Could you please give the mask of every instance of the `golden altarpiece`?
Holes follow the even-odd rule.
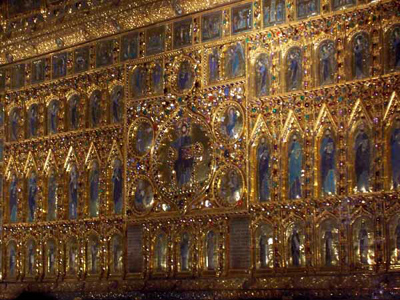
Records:
[[[2,2],[0,20],[0,116],[1,202],[0,293],[2,298],[10,298],[27,289],[61,294],[143,298],[148,296],[187,299],[287,298],[304,295],[323,298],[336,297],[399,298],[400,242],[400,1],[332,0],[209,0],[106,1],[102,0],[9,0]]]

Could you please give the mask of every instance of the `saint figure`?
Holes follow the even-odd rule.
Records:
[[[150,124],[146,123],[143,123],[139,124],[136,136],[135,148],[139,155],[144,155],[149,149],[151,145],[153,137],[153,130]]]
[[[325,265],[327,266],[331,266],[332,264],[334,254],[333,251],[333,235],[331,229],[328,229],[325,233]]]
[[[189,269],[189,237],[187,233],[184,233],[182,237],[182,240],[180,246],[181,265],[181,271],[188,271]]]
[[[288,90],[294,90],[299,88],[301,83],[301,51],[298,49],[291,49],[287,57],[287,71],[288,69],[287,84]]]
[[[160,64],[156,64],[153,69],[152,76],[152,83],[153,93],[161,93],[162,91],[162,83],[163,85],[162,76],[163,72],[161,67]]]
[[[16,251],[14,243],[9,246],[9,275],[12,276],[10,277],[15,276],[16,258]]]
[[[69,219],[76,219],[77,217],[78,194],[78,177],[77,170],[75,165],[73,165],[70,172],[69,177],[69,186],[68,184],[69,192]]]
[[[260,264],[261,268],[266,268],[268,267],[269,257],[269,250],[268,239],[266,235],[264,234],[262,235],[261,236],[259,241],[260,255]]]
[[[290,251],[291,250],[292,261],[292,265],[296,267],[300,266],[300,258],[301,254],[300,247],[301,243],[300,241],[300,237],[296,227],[293,227],[293,229],[290,241],[291,245]]]
[[[320,48],[320,83],[321,85],[330,84],[334,82],[334,73],[335,69],[334,62],[334,57],[335,51],[334,46],[332,42],[327,42],[322,44]]]
[[[101,115],[101,108],[100,104],[101,100],[101,93],[97,91],[96,91],[92,94],[91,98],[90,107],[91,125],[93,128],[98,126],[100,121]]]
[[[69,272],[70,274],[74,274],[76,271],[76,266],[77,250],[75,245],[71,245],[69,249],[68,255],[69,265]]]
[[[368,76],[368,71],[369,67],[367,59],[368,53],[369,52],[368,47],[368,42],[363,35],[358,35],[355,39],[354,45],[353,47],[354,65],[355,79],[361,79]]]
[[[29,211],[28,218],[28,222],[33,222],[35,218],[36,202],[36,197],[38,189],[37,185],[37,181],[36,174],[32,171],[28,180],[28,201]]]
[[[31,105],[29,111],[29,128],[28,133],[29,131],[29,137],[36,137],[37,135],[37,131],[38,113],[38,109],[37,105]]]
[[[206,248],[207,254],[206,258],[207,260],[207,269],[210,270],[215,270],[215,254],[214,256],[215,250],[215,235],[213,231],[209,231],[207,235],[207,239],[206,244],[207,250]]]
[[[209,82],[212,83],[216,82],[219,78],[219,56],[218,51],[217,49],[213,49],[212,53],[209,54]]]
[[[238,119],[238,115],[235,108],[233,107],[229,107],[227,111],[227,114],[223,123],[225,125],[225,129],[226,135],[230,138],[234,138],[237,130],[236,129]]]
[[[163,234],[159,234],[157,238],[156,247],[155,252],[156,250],[156,265],[157,271],[162,271],[164,267],[165,261],[166,260],[165,253],[164,238]]]
[[[28,258],[27,256],[28,262],[28,266],[27,270],[29,275],[33,275],[33,270],[35,262],[35,258],[34,249],[35,251],[33,243],[34,242],[30,242],[28,246]]]
[[[289,199],[293,200],[296,199],[301,198],[302,193],[301,186],[302,161],[302,148],[300,144],[297,139],[297,135],[294,135],[291,143],[289,147],[289,165],[288,163],[289,168],[288,172],[289,182]]]
[[[123,195],[123,180],[122,167],[122,163],[119,159],[115,159],[114,162],[113,173],[112,177],[113,189],[114,214],[118,214],[122,213]]]
[[[48,273],[50,274],[54,274],[55,257],[55,253],[54,244],[53,242],[49,242],[48,249]]]
[[[99,199],[99,171],[97,162],[93,161],[89,175],[90,195],[90,200],[89,207],[90,217],[97,217],[98,215]]]
[[[15,174],[16,173],[13,173],[9,188],[9,200],[10,218],[10,222],[17,222],[17,208],[18,192],[18,188],[17,183],[18,185],[18,180]]]
[[[391,160],[392,176],[393,188],[396,189],[400,188],[400,126],[396,128],[392,131],[392,132],[390,144],[391,144]],[[400,120],[396,122],[400,123]]]
[[[268,79],[268,69],[267,58],[260,57],[256,62],[256,93],[257,97],[260,97],[265,96],[269,94]]]
[[[56,216],[56,212],[57,186],[57,181],[55,172],[56,171],[52,170],[48,179],[48,210],[47,221],[51,221],[55,220]]]
[[[356,138],[355,145],[355,164],[356,186],[358,192],[365,192],[369,191],[370,165],[370,143],[368,135],[361,129]]]
[[[335,194],[336,190],[335,162],[335,145],[334,141],[330,135],[330,131],[328,129],[325,136],[322,140],[320,149],[321,161],[321,181],[323,195],[324,194],[330,195]]]
[[[146,181],[143,179],[139,179],[137,183],[137,185],[134,196],[135,202],[135,206],[140,210],[144,210],[148,208],[149,208],[152,203],[153,199],[153,194],[151,185]]]
[[[359,240],[359,250],[360,262],[363,264],[368,264],[368,258],[369,242],[368,233],[366,227],[365,229],[365,224],[363,221],[361,224],[361,227],[358,234]]]
[[[194,157],[192,139],[187,124],[183,122],[178,133],[178,138],[170,145],[177,150],[177,158],[174,163],[174,170],[176,175],[176,179],[177,185],[181,187],[186,184],[190,182],[194,165]]]
[[[48,111],[48,125],[49,131],[48,129],[49,134],[56,134],[58,131],[58,109],[59,111],[58,102],[56,101],[52,101],[49,106]]]
[[[90,248],[91,266],[90,265],[91,269],[90,270],[92,274],[94,274],[98,272],[97,270],[98,254],[98,248],[97,241],[93,240],[91,243]]]
[[[113,252],[112,250],[113,256],[113,271],[116,273],[121,271],[122,255],[122,251],[120,241],[118,237],[119,236],[115,236],[113,240]]]
[[[112,109],[112,121],[113,123],[117,123],[121,122],[122,118],[122,108],[123,110],[122,103],[122,99],[123,95],[122,92],[122,87],[116,87],[113,92],[111,97]]]
[[[10,125],[10,137],[11,141],[16,141],[18,140],[19,126],[19,114],[17,110],[18,109],[14,109],[11,114]]]
[[[260,143],[257,149],[258,174],[258,182],[259,200],[262,202],[270,200],[270,155],[268,146],[265,137],[260,138]]]
[[[77,95],[73,95],[69,101],[69,116],[70,116],[69,120],[70,128],[73,130],[77,129],[79,125],[79,118],[78,105],[79,99]]]
[[[227,56],[228,56],[226,67],[229,68],[227,74],[228,72],[228,78],[234,78],[239,77],[244,75],[245,69],[245,57],[242,45],[238,42],[235,46],[231,46],[228,50]]]

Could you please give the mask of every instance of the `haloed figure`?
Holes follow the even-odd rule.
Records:
[[[359,133],[356,137],[355,146],[355,164],[356,186],[358,192],[365,192],[369,191],[370,164],[370,143],[368,135],[367,135],[362,128]]]
[[[293,227],[293,229],[291,237],[291,251],[292,261],[292,265],[296,267],[300,266],[301,255],[300,246],[300,237],[298,231],[296,227]]]
[[[368,264],[368,254],[369,246],[368,233],[366,227],[365,229],[365,224],[363,221],[361,224],[361,227],[358,234],[359,236],[359,250],[360,262],[363,264]]]
[[[119,214],[122,212],[123,192],[123,181],[122,166],[122,162],[118,159],[117,158],[114,162],[113,173],[112,178],[113,188],[113,192],[114,210],[115,214]]]

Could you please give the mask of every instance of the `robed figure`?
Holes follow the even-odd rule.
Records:
[[[57,182],[56,175],[55,171],[52,171],[48,179],[48,208],[47,206],[48,211],[47,220],[51,221],[55,220],[56,216],[56,209],[57,189]]]
[[[332,84],[334,81],[334,75],[336,67],[335,66],[335,57],[334,59],[335,51],[335,47],[333,43],[334,42],[326,42],[321,45],[319,54],[320,56],[320,84],[323,85],[328,84]]]
[[[163,89],[163,70],[160,64],[157,64],[153,67],[152,72],[152,87],[153,93],[161,93]]]
[[[297,48],[292,48],[288,53],[286,61],[287,73],[286,80],[287,90],[289,91],[299,89],[300,87],[302,75],[301,73],[302,69],[301,64],[301,50]]]
[[[336,186],[335,163],[335,142],[329,134],[322,139],[320,151],[321,161],[321,182],[323,194],[331,195],[336,193]]]
[[[331,266],[332,264],[334,254],[333,251],[333,235],[331,230],[329,228],[325,233],[325,243],[324,248],[325,246],[325,265],[327,266]]]
[[[117,123],[121,122],[122,118],[122,108],[123,110],[122,104],[122,100],[123,96],[122,91],[122,87],[116,87],[113,92],[111,98],[111,106],[112,108],[111,113],[112,119],[112,123]]]
[[[268,59],[262,56],[257,59],[255,66],[256,70],[255,82],[256,92],[256,96],[259,97],[265,96],[269,94],[268,77],[269,76],[268,71],[269,73],[268,66]]]
[[[78,128],[79,124],[79,117],[78,106],[79,98],[77,95],[73,95],[69,101],[69,121],[70,129],[74,130]]]
[[[289,166],[288,170],[289,184],[289,198],[290,200],[301,198],[302,191],[301,190],[301,184],[302,162],[302,147],[297,139],[297,136],[294,135],[290,144],[288,153],[289,155],[288,159],[289,161],[288,166]]]
[[[365,77],[369,76],[369,65],[368,61],[369,51],[369,45],[368,41],[364,35],[360,34],[355,39],[353,43],[353,61],[354,75],[355,79],[361,79]]]
[[[55,270],[55,248],[54,243],[50,242],[49,241],[48,248],[48,264],[47,269],[49,274],[53,275]]]
[[[122,162],[118,159],[117,158],[114,162],[112,180],[113,193],[114,211],[115,214],[118,214],[122,213],[123,191],[123,181],[122,166]]]
[[[235,46],[231,46],[228,50],[227,55],[227,60],[225,64],[226,72],[229,79],[239,77],[244,75],[245,69],[245,57],[243,48],[241,44],[237,43]]]
[[[361,227],[358,233],[359,241],[359,250],[360,262],[363,264],[368,264],[368,257],[369,243],[368,232],[366,228],[365,227],[365,223],[361,223]]]
[[[90,191],[89,200],[90,198],[89,207],[90,217],[97,217],[98,215],[99,201],[99,172],[98,163],[93,161],[89,175],[89,181]]]
[[[99,91],[95,91],[91,96],[90,107],[91,127],[97,127],[99,124],[101,116],[101,94]]]
[[[17,222],[17,211],[18,191],[18,180],[15,174],[12,174],[12,178],[9,187],[9,202],[10,218],[10,222]]]
[[[177,157],[174,163],[174,170],[176,175],[176,179],[177,185],[181,187],[186,184],[190,182],[192,175],[194,164],[194,151],[193,147],[192,140],[187,124],[182,124],[178,133],[178,137],[171,145],[177,152]]]
[[[262,202],[270,200],[270,154],[268,146],[265,137],[262,137],[259,145],[257,149],[258,176],[258,186],[259,200]]]
[[[291,234],[290,243],[290,249],[292,260],[292,265],[296,267],[300,266],[300,258],[301,254],[300,245],[301,245],[299,233],[295,227],[293,227],[292,236]]]
[[[29,242],[28,246],[27,261],[28,259],[27,274],[29,275],[33,275],[34,270],[35,258],[35,249],[33,242]]]
[[[28,205],[29,209],[28,218],[28,222],[33,222],[35,218],[36,202],[36,197],[38,189],[37,184],[37,180],[35,172],[31,172],[28,181]]]
[[[260,264],[261,268],[267,268],[268,266],[269,254],[269,250],[268,239],[266,235],[264,233],[260,238],[259,242],[260,260]]]
[[[391,149],[391,162],[392,176],[393,188],[396,189],[400,188],[400,127],[398,127],[393,130],[391,137],[390,143]]]
[[[48,109],[48,130],[49,134],[56,134],[58,131],[58,112],[59,108],[58,103],[57,101],[52,101],[49,106]]]
[[[10,137],[11,141],[16,141],[18,140],[19,128],[19,114],[16,108],[11,112],[10,125]]]
[[[370,143],[368,135],[362,130],[356,137],[355,144],[355,167],[356,183],[357,191],[363,192],[369,191],[370,165],[370,158],[371,154]]]
[[[236,109],[233,107],[229,107],[227,111],[227,115],[225,116],[225,120],[222,125],[226,126],[225,127],[224,130],[228,138],[234,138],[237,130],[236,129],[236,128],[238,124],[238,115]]]
[[[122,248],[120,240],[116,235],[113,240],[113,246],[112,250],[113,258],[113,272],[115,272],[116,273],[121,271],[122,257]]]
[[[163,270],[166,259],[166,249],[164,243],[164,236],[163,234],[159,234],[157,238],[157,239],[155,247],[156,267],[157,271],[161,271]]]
[[[213,49],[212,53],[209,54],[209,63],[208,61],[209,67],[209,82],[212,83],[216,82],[219,78],[219,56],[218,51],[217,49]]]
[[[9,246],[9,276],[13,277],[14,275],[15,277],[16,265],[16,251],[14,243]]]
[[[38,109],[37,105],[33,104],[35,105],[31,105],[29,111],[29,126],[28,130],[29,134],[29,137],[35,137],[37,136],[38,118]]]
[[[90,250],[89,248],[90,254],[90,263],[91,263],[90,267],[90,271],[92,274],[96,274],[98,271],[98,265],[97,267],[98,261],[98,255],[99,251],[98,246],[98,242],[95,240],[93,240],[90,244]]]
[[[188,271],[189,269],[189,237],[187,233],[185,233],[184,235],[183,233],[182,240],[180,246],[181,265],[181,271]]]
[[[215,246],[216,248],[215,241],[215,235],[213,231],[209,231],[207,235],[206,246],[206,251],[207,265],[207,269],[210,270],[215,270],[216,266],[215,259],[215,254],[214,256],[215,250]]]
[[[69,201],[69,219],[76,219],[77,217],[78,194],[78,178],[77,169],[75,165],[73,165],[70,172],[69,177],[68,191]]]

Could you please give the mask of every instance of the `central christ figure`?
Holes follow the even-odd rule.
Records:
[[[176,176],[176,182],[180,187],[190,182],[194,164],[194,151],[192,143],[192,139],[187,124],[183,123],[180,128],[177,139],[170,145],[177,150],[177,157],[174,163],[174,169]]]

